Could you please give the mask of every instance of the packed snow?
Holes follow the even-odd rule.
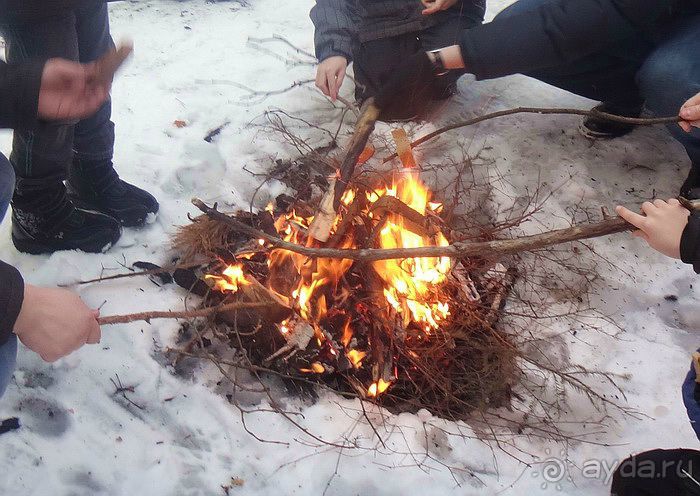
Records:
[[[623,330],[602,321],[603,333],[556,322],[539,330],[557,360],[617,374],[635,418],[611,409],[603,427],[584,423],[601,415],[588,403],[576,398],[563,421],[582,422],[571,429],[585,435],[588,442],[553,443],[525,435],[510,434],[510,454],[478,440],[470,424],[446,422],[427,413],[394,415],[368,406],[367,414],[380,431],[381,443],[365,420],[358,402],[323,393],[315,404],[277,392],[287,411],[318,440],[306,435],[277,413],[256,412],[244,416],[227,399],[220,372],[204,364],[177,376],[162,353],[176,342],[178,322],[164,321],[104,327],[101,345],[86,348],[52,365],[22,348],[13,382],[0,403],[0,418],[19,416],[22,428],[0,436],[0,495],[224,495],[298,495],[541,494],[603,495],[609,491],[607,476],[616,463],[632,453],[651,448],[694,447],[697,443],[683,409],[680,391],[700,330],[697,311],[699,292],[691,267],[660,256],[626,233],[588,242],[595,252],[583,250],[581,256],[600,273],[592,298],[596,310],[613,317]],[[11,244],[7,217],[0,228],[0,258],[19,267],[29,283],[52,286],[122,272],[137,260],[166,264],[172,259],[169,236],[195,212],[190,197],[246,209],[260,180],[247,171],[264,171],[274,159],[294,156],[292,149],[259,127],[264,110],[278,107],[334,130],[340,113],[309,84],[264,99],[254,98],[241,86],[272,91],[313,77],[313,66],[285,62],[248,44],[248,38],[282,35],[299,47],[313,52],[313,28],[308,16],[312,0],[226,2],[188,1],[115,2],[109,5],[114,39],[133,38],[136,53],[115,82],[113,94],[117,139],[115,163],[123,178],[152,191],[162,204],[156,221],[140,230],[126,230],[120,244],[101,256],[68,251],[40,257],[18,254]],[[660,128],[643,128],[614,141],[591,141],[578,134],[576,117],[520,115],[457,131],[420,150],[420,160],[434,163],[465,148],[480,157],[473,167],[507,176],[509,185],[494,193],[504,206],[543,183],[555,191],[540,214],[525,226],[529,233],[568,225],[574,204],[598,212],[599,206],[636,205],[649,198],[675,196],[689,164],[683,150]],[[436,120],[411,131],[419,135],[444,123],[496,110],[522,106],[590,108],[591,102],[521,76],[481,82],[462,77],[459,94],[437,113]],[[106,315],[183,308],[186,293],[172,285],[158,286],[145,277],[75,287],[85,301]],[[273,182],[257,193],[256,206],[261,207],[284,189]],[[251,409],[264,408],[268,399],[252,392],[244,399]],[[209,130],[228,123],[211,144],[202,140]],[[601,470],[597,478],[582,470],[598,459]],[[490,1],[489,18],[510,2]],[[593,384],[611,398],[617,393],[603,381]],[[0,150],[9,154],[10,132],[3,132]],[[548,468],[566,467],[562,476],[547,475]],[[134,390],[116,395],[114,382]],[[265,46],[281,54],[290,53],[283,45]],[[345,84],[342,94],[351,99],[352,84]],[[353,444],[353,448],[330,447],[319,440],[342,445]],[[377,134],[387,133],[389,126],[380,125]],[[446,433],[466,433],[466,440]]]

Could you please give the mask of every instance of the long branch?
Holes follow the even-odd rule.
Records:
[[[144,321],[148,322],[154,319],[189,319],[199,317],[207,317],[218,313],[246,309],[264,308],[273,305],[269,302],[238,302],[195,310],[183,311],[153,311],[122,315],[117,315],[97,318],[100,325],[107,325],[129,323],[139,321]]]
[[[609,235],[635,229],[622,218],[613,218],[594,223],[588,223],[528,236],[512,239],[477,242],[456,242],[447,246],[440,246],[413,248],[381,249],[343,249],[307,247],[285,241],[276,236],[270,235],[245,224],[207,205],[196,197],[192,203],[211,218],[227,224],[242,233],[257,239],[263,239],[275,248],[289,251],[313,258],[324,258],[347,259],[361,261],[374,261],[391,259],[446,257],[477,257],[496,259],[514,253],[533,251],[563,243]]]
[[[442,127],[412,142],[410,147],[415,148],[439,135],[452,130],[480,123],[487,120],[515,114],[528,113],[544,115],[576,115],[597,118],[629,125],[642,126],[675,123],[681,120],[679,116],[652,118],[636,118],[620,116],[595,110],[590,110],[566,108],[548,108],[526,107],[520,107],[511,109],[499,111],[475,117],[471,119]],[[396,152],[382,160],[385,163],[397,158]]]

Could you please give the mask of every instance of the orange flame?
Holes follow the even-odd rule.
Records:
[[[440,324],[449,314],[449,304],[441,301],[435,287],[444,282],[451,267],[451,261],[447,256],[434,258],[415,258],[379,261],[374,264],[375,269],[386,284],[384,295],[387,302],[399,313],[403,316],[404,325],[414,322],[418,323],[427,331],[438,328]],[[441,232],[433,236],[422,236],[405,227],[403,218],[395,213],[388,217],[385,227],[380,232],[380,248],[416,248],[430,246],[446,246],[450,244]],[[395,196],[420,214],[425,215],[428,209],[435,210],[439,204],[430,204],[429,190],[420,180],[417,172],[410,170],[397,175],[392,186],[386,190],[385,194]],[[375,194],[367,199],[372,201],[379,198],[382,194]]]
[[[384,380],[380,378],[377,382],[372,383],[368,389],[367,394],[370,397],[377,397],[388,389],[391,383]]]
[[[245,277],[243,270],[243,266],[240,264],[228,265],[222,273],[222,276],[212,275],[205,275],[205,279],[215,281],[214,288],[222,292],[237,292],[240,286],[250,285],[250,282]]]

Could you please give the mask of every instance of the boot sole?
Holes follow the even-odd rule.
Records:
[[[59,248],[45,244],[39,243],[35,241],[27,241],[18,239],[12,234],[12,240],[15,247],[19,252],[34,255],[50,254],[61,251],[70,251],[77,250],[89,253],[103,253],[107,251],[113,246],[116,241],[103,244],[99,247],[96,243],[93,245],[87,244],[80,247],[65,247]]]
[[[106,211],[101,209],[96,205],[82,199],[70,193],[69,197],[74,204],[79,208],[109,216],[117,220],[123,227],[138,228],[145,226],[149,215],[157,215],[158,212],[146,212],[144,216],[140,216],[136,219],[130,219],[127,221],[122,221],[120,215],[112,211],[113,212]]]
[[[118,234],[115,235],[111,241],[106,242],[103,240],[86,240],[73,246],[58,247],[54,244],[44,243],[35,240],[18,238],[15,233],[15,229],[22,229],[21,226],[13,225],[13,229],[11,234],[11,238],[16,249],[21,252],[34,255],[49,254],[61,251],[68,251],[77,250],[89,253],[103,253],[110,249],[120,238],[122,234],[122,229],[120,228]],[[28,234],[24,233],[28,238],[32,238]]]

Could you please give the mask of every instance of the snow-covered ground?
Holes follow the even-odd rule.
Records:
[[[699,338],[698,286],[691,268],[659,256],[626,234],[590,243],[610,264],[583,250],[601,276],[592,299],[597,310],[613,316],[625,331],[613,339],[616,328],[606,323],[602,333],[554,324],[541,335],[551,344],[552,358],[630,377],[620,381],[630,406],[642,414],[635,419],[611,410],[604,432],[589,436],[594,443],[571,443],[566,447],[525,436],[513,437],[523,463],[481,442],[446,436],[443,431],[472,433],[470,425],[445,422],[426,414],[393,416],[375,409],[369,412],[387,447],[380,445],[355,402],[325,394],[313,405],[290,397],[285,408],[301,413],[295,419],[324,441],[356,443],[357,449],[328,448],[297,430],[276,413],[252,413],[245,418],[248,429],[269,442],[260,442],[245,431],[239,412],[227,401],[216,373],[204,367],[184,380],[164,364],[161,350],[174,344],[178,323],[161,321],[104,328],[102,341],[50,366],[33,354],[21,349],[15,380],[0,403],[0,418],[19,416],[24,427],[0,437],[0,495],[221,495],[235,477],[230,494],[262,495],[503,494],[606,495],[605,469],[633,452],[656,447],[697,446],[681,402],[680,386]],[[128,230],[119,245],[101,256],[65,252],[42,258],[18,254],[11,245],[7,218],[0,229],[0,258],[17,265],[32,284],[53,285],[120,272],[134,261],[169,262],[169,235],[192,214],[191,196],[245,207],[258,183],[244,169],[264,169],[274,157],[288,158],[292,151],[251,125],[269,107],[280,107],[332,128],[339,114],[309,86],[247,106],[240,103],[247,93],[228,81],[262,89],[277,89],[314,76],[311,66],[291,66],[246,44],[248,38],[281,34],[300,47],[312,50],[312,25],[307,16],[312,0],[252,0],[246,8],[235,2],[208,3],[194,0],[186,2],[160,1],[110,4],[114,38],[132,37],[137,53],[115,83],[113,98],[117,137],[115,162],[123,177],[154,192],[163,206],[157,222],[140,231]],[[596,211],[600,206],[637,205],[650,197],[673,197],[688,165],[682,149],[660,128],[638,130],[623,139],[592,143],[577,132],[578,121],[571,117],[517,116],[452,133],[451,142],[469,144],[493,167],[512,184],[495,199],[505,203],[542,183],[558,188],[530,230],[565,226],[575,203]],[[475,84],[464,78],[457,96],[438,122],[516,106],[587,107],[592,103],[520,76]],[[144,277],[79,287],[81,296],[105,315],[182,307],[185,293],[172,286],[158,287]],[[546,458],[563,458],[570,477],[545,479]],[[563,420],[592,419],[597,414],[586,402],[576,401]],[[440,161],[449,139],[421,151],[421,160]],[[113,394],[117,375],[122,384],[135,387],[129,397],[140,409]],[[202,140],[208,130],[229,122],[214,144]],[[582,470],[598,459],[603,472],[599,478],[586,477]],[[259,205],[280,190],[274,185],[260,193]],[[490,16],[509,2],[502,0],[490,4]],[[9,133],[3,133],[1,151],[9,152]],[[596,386],[610,396],[616,393],[602,382]],[[583,424],[578,428],[583,434],[600,428]],[[175,128],[174,120],[185,120],[187,127]]]

